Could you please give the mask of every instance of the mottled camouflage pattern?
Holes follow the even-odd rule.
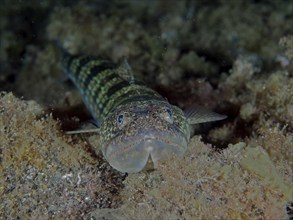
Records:
[[[148,100],[144,101],[130,102],[118,106],[108,117],[108,120],[105,120],[101,127],[101,131],[103,142],[102,151],[106,153],[107,152],[107,148],[114,139],[116,144],[120,145],[125,139],[133,141],[126,146],[125,151],[136,144],[136,137],[147,134],[142,130],[149,129],[152,133],[157,134],[157,138],[169,144],[177,144],[175,143],[171,143],[172,139],[171,137],[177,137],[178,133],[183,134],[182,138],[182,145],[178,144],[177,148],[184,148],[181,152],[185,151],[186,146],[183,143],[189,141],[189,126],[182,110],[176,106],[170,105],[167,101]],[[127,124],[121,130],[117,125],[117,116],[123,113]],[[166,114],[166,109],[169,108],[173,113],[173,123],[167,123],[162,115]],[[142,139],[137,138],[137,142]],[[112,152],[108,154],[112,154]]]
[[[181,109],[168,103],[166,99],[153,90],[149,88],[142,83],[134,80],[128,80],[133,77],[125,77],[125,69],[106,60],[97,57],[83,56],[71,56],[67,53],[64,57],[64,68],[70,78],[78,88],[87,106],[100,128],[101,140],[101,149],[105,157],[113,167],[121,171],[130,172],[136,172],[142,169],[144,164],[139,165],[138,169],[129,169],[126,165],[123,168],[123,163],[127,163],[131,158],[138,161],[133,163],[139,163],[142,159],[145,164],[145,160],[152,156],[153,161],[158,160],[170,151],[174,154],[183,154],[189,140],[189,128],[186,117]],[[117,123],[117,119],[119,115],[123,115],[123,127],[119,127]],[[132,150],[135,145],[140,146],[146,149]],[[157,153],[154,148],[160,148]],[[156,152],[151,155],[150,151]],[[144,155],[137,155],[142,153],[142,150]],[[115,163],[119,160],[119,164]],[[172,147],[167,147],[172,144]]]

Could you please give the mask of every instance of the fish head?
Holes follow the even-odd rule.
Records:
[[[181,109],[172,105],[165,101],[151,101],[145,102],[141,101],[120,106],[110,113],[101,126],[101,143],[102,151],[104,156],[111,166],[120,171],[129,173],[138,172],[142,170],[150,158],[154,164],[159,160],[168,158],[173,155],[182,156],[186,150],[190,135],[189,126],[186,117]]]

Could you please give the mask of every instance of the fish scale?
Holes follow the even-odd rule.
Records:
[[[225,116],[198,108],[190,108],[185,112],[178,107],[170,104],[167,100],[154,90],[148,87],[142,82],[136,79],[125,65],[118,65],[106,59],[92,56],[74,56],[65,51],[61,48],[63,55],[63,65],[65,72],[78,88],[87,107],[90,111],[99,128],[100,138],[100,146],[95,146],[101,150],[105,158],[110,164],[114,168],[122,172],[138,172],[143,169],[146,163],[150,160],[155,164],[160,160],[165,159],[173,155],[182,156],[186,150],[190,137],[190,130],[189,125],[193,124],[220,120],[225,118]]]
[[[129,82],[123,79],[119,74],[119,66],[109,61],[91,56],[71,56],[67,54],[65,59],[64,66],[69,77],[77,87],[82,95],[86,105],[96,120],[101,121],[113,108],[118,106],[122,102],[133,99],[137,99],[138,96],[148,97],[150,99],[159,100],[157,99],[165,100],[157,92],[147,87],[142,83],[138,84]]]

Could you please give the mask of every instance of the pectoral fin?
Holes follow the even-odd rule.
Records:
[[[92,129],[82,130],[70,131],[64,132],[67,134],[76,134],[91,133],[98,133],[96,134],[100,133],[100,131],[97,127],[96,129]]]
[[[225,119],[227,117],[226,115],[222,115],[208,110],[202,107],[196,106],[194,106],[189,108],[184,111],[189,124],[195,124],[209,122],[221,120]]]

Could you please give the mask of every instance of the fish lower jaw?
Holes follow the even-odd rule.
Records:
[[[147,146],[146,149],[148,152],[152,152],[154,149],[154,147],[152,146]]]
[[[149,159],[150,157],[154,164],[159,160],[167,159],[172,156],[183,156],[184,153],[187,147],[187,142],[182,139],[174,140],[170,140],[164,139],[164,141],[158,139],[154,137],[145,137],[138,141],[134,144],[121,143],[120,145],[115,144],[111,144],[107,149],[107,153],[104,155],[109,162],[111,166],[120,171],[123,172],[133,173],[141,171],[144,167]]]

